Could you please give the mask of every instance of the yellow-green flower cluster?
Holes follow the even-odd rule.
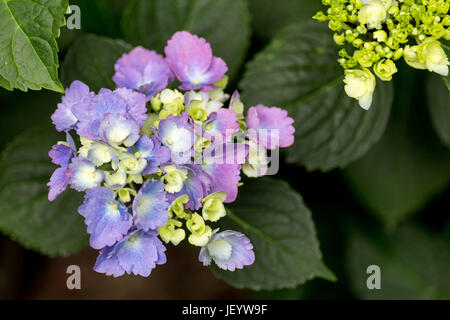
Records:
[[[358,99],[362,107],[366,109],[370,108],[371,100],[366,97],[372,95],[375,88],[373,84],[373,77],[368,74],[373,72],[379,79],[389,82],[397,71],[396,62],[402,58],[411,66],[418,69],[426,69],[444,76],[448,75],[448,58],[442,47],[442,40],[450,40],[450,17],[449,12],[450,0],[322,0],[323,5],[328,6],[327,12],[320,11],[313,18],[322,22],[328,21],[328,26],[334,33],[333,39],[337,44],[346,47],[339,51],[339,57],[338,61],[346,71],[346,91],[349,96]]]
[[[208,242],[213,234],[213,230],[206,222],[216,222],[227,214],[223,203],[226,199],[226,192],[219,191],[209,195],[202,200],[202,211],[201,215],[196,212],[185,209],[185,205],[189,202],[189,195],[183,195],[174,200],[168,209],[169,221],[163,226],[158,229],[161,239],[167,243],[171,242],[172,244],[177,245],[186,238],[186,231],[190,233],[188,237],[188,242],[195,246],[204,247]],[[184,223],[185,228],[182,227]]]

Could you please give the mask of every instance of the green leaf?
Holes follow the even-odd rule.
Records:
[[[102,37],[91,34],[85,34],[76,39],[76,40],[70,48],[68,53],[62,64],[62,80],[65,87],[69,86],[72,81],[79,80],[87,84],[91,90],[97,91],[103,88],[107,88],[114,89],[115,85],[112,79],[114,72],[114,65],[119,57],[124,53],[131,50],[132,46],[121,40],[114,40],[106,37]]]
[[[335,281],[335,275],[324,265],[310,211],[304,204],[300,195],[290,188],[286,182],[270,178],[262,178],[262,179],[246,181],[239,194],[237,201],[231,205],[227,216],[224,220],[222,230],[229,229],[241,232],[248,236],[254,247],[256,259],[254,264],[233,272],[220,270],[214,265],[212,269],[215,275],[232,285],[239,288],[249,288],[255,290],[270,290],[284,288],[291,288],[317,277]]]
[[[58,136],[53,129],[46,126],[31,129],[18,136],[9,145],[2,153],[0,159],[0,230],[9,235],[24,246],[51,256],[60,255],[66,255],[77,251],[87,244],[87,232],[82,218],[77,212],[77,206],[81,204],[81,195],[75,192],[67,191],[51,204],[47,198],[48,190],[46,184],[56,166],[52,164],[47,154],[52,145],[58,141]]]
[[[0,19],[1,23],[0,34],[0,85],[9,90],[17,88],[24,91],[29,89],[38,90],[44,88],[59,92],[65,92],[58,78],[58,48],[55,38],[59,37],[61,27],[65,22],[64,14],[68,6],[68,0],[0,0]]]
[[[420,74],[406,66],[400,69],[395,84],[396,99],[394,104],[392,117],[385,134],[377,145],[362,159],[348,168],[344,173],[352,190],[360,201],[384,223],[387,228],[394,228],[397,223],[411,215],[424,206],[432,198],[441,192],[450,183],[450,152],[440,144],[433,132],[428,118],[423,91],[424,86],[420,78],[415,78]]]
[[[411,225],[399,227],[396,234],[386,239],[376,240],[366,234],[355,232],[350,237],[347,254],[348,272],[354,291],[360,299],[450,299],[450,243],[425,231]],[[367,267],[371,265],[378,265],[381,270],[381,290],[369,290],[366,285],[367,278],[371,275],[366,273]]]
[[[151,50],[162,52],[167,42],[176,31],[186,30],[203,37],[211,43],[214,55],[223,58],[229,67],[229,74],[231,78],[237,74],[244,59],[248,48],[250,37],[250,18],[246,2],[242,0],[149,0],[135,0],[130,2],[124,14],[123,21],[123,31],[126,41],[136,45],[141,45]]]
[[[435,75],[429,75],[427,79],[427,87],[428,105],[431,116],[432,123],[440,139],[443,144],[450,148],[450,93],[440,79]]]
[[[9,93],[9,96],[0,98],[5,107],[0,109],[0,151],[19,134],[28,129],[43,123],[49,123],[51,114],[55,111],[56,106],[61,100],[61,94],[46,90],[36,91],[31,91],[27,94],[23,94],[18,92],[10,92],[3,89],[3,93]]]
[[[295,121],[295,144],[287,150],[287,161],[303,164],[310,170],[320,169],[326,171],[339,167],[344,167],[363,156],[381,136],[384,130],[389,116],[392,100],[392,90],[389,84],[378,82],[371,109],[366,111],[359,107],[357,100],[346,97],[343,86],[343,72],[336,60],[338,56],[338,48],[332,40],[332,35],[324,25],[315,23],[311,24],[296,24],[287,28],[275,37],[273,41],[247,65],[247,70],[240,86],[243,91],[242,97],[247,106],[262,104],[284,108]]]
[[[324,8],[320,0],[279,0],[275,1],[271,0],[249,0],[249,7],[252,18],[253,31],[259,36],[266,39],[270,38],[280,31],[284,27],[291,23],[310,20],[316,12]]]
[[[449,91],[450,89],[450,76],[446,76],[448,77],[442,77],[444,81],[444,83],[448,89]]]

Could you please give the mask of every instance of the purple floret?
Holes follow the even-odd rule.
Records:
[[[89,87],[80,81],[73,81],[70,87],[66,89],[65,94],[62,98],[62,102],[58,104],[57,110],[53,114],[51,117],[53,123],[58,131],[67,131],[75,128],[78,120],[72,111],[73,107],[78,104],[83,105],[89,102],[89,100],[94,94],[90,92]]]
[[[49,201],[53,201],[64,191],[65,191],[70,181],[71,177],[71,171],[65,166],[66,167],[61,167],[55,170],[52,175],[47,185],[49,188],[48,199]]]
[[[106,89],[101,89],[99,93],[90,100],[88,104],[77,105],[72,109],[79,121],[77,125],[77,133],[81,136],[94,140],[114,144],[109,137],[113,136],[124,136],[122,143],[126,141],[125,145],[129,146],[135,143],[139,137],[139,129],[144,124],[147,117],[146,112],[146,99],[144,95],[125,88],[121,88],[113,91]],[[114,135],[115,132],[123,132],[124,129],[127,134]]]
[[[220,137],[219,141],[224,142],[229,142],[231,139],[233,134],[239,131],[239,126],[236,115],[234,111],[229,109],[219,109],[218,111],[211,114],[206,122],[205,121],[204,127],[207,134],[206,137],[210,136],[212,141],[216,141]]]
[[[165,253],[166,249],[160,240],[158,239],[156,231],[145,232],[141,230],[133,230],[125,238],[113,246],[104,248],[100,253],[94,268],[95,272],[103,273],[117,277],[125,273],[138,275],[146,277],[150,275],[152,270],[158,265],[166,263],[166,258]]]
[[[168,220],[168,214],[167,210],[169,205],[163,183],[158,180],[154,181],[148,180],[141,188],[134,199],[132,207],[135,224],[138,228],[147,231],[152,229],[153,230],[166,224]]]
[[[289,117],[287,111],[276,107],[267,107],[263,105],[258,105],[254,107],[251,107],[248,111],[246,123],[248,128],[250,131],[249,138],[260,145],[272,150],[278,147],[288,147],[293,144],[295,129],[292,125],[295,121]]]
[[[135,145],[137,151],[140,155],[141,158],[145,158],[147,161],[147,166],[143,172],[144,175],[150,174],[154,174],[157,170],[160,165],[169,161],[171,157],[170,149],[162,145],[160,141],[154,136],[149,137],[144,134]]]
[[[98,187],[89,190],[86,192],[84,204],[78,208],[78,212],[85,218],[85,222],[88,227],[87,230],[90,235],[90,245],[95,249],[101,249],[107,246],[111,246],[122,239],[128,232],[132,225],[132,220],[127,208],[123,203],[116,201],[112,190],[102,187]]]
[[[179,168],[186,169],[188,173],[187,179],[183,182],[183,186],[181,191],[171,194],[169,192],[168,196],[170,201],[174,201],[178,197],[186,194],[189,196],[189,200],[185,207],[188,209],[197,210],[202,206],[201,202],[207,195],[211,193],[211,189],[213,180],[211,176],[199,165],[195,164],[187,164],[179,167]]]
[[[66,134],[68,145],[64,144],[60,144],[54,145],[48,153],[53,163],[60,166],[60,168],[57,168],[53,173],[47,186],[49,187],[49,192],[48,197],[49,201],[53,201],[64,191],[65,191],[72,177],[72,171],[68,168],[73,159],[75,155],[75,144],[72,138],[69,133]]]
[[[113,79],[117,86],[135,90],[144,94],[147,98],[148,101],[152,96],[161,91],[173,80],[173,74],[166,63],[165,59],[154,51],[151,51],[141,47],[137,47],[127,54],[125,54],[119,59],[115,65],[115,72]]]
[[[229,230],[214,234],[207,245],[201,249],[199,256],[199,261],[203,263],[206,266],[210,265],[212,260],[216,263],[218,267],[224,270],[234,271],[236,269],[241,269],[245,266],[253,264],[255,259],[255,255],[253,250],[253,246],[248,238],[244,234],[234,231]],[[218,244],[218,241],[222,241],[221,246],[217,246],[213,249],[214,244]]]
[[[209,89],[214,87],[211,85],[218,81],[224,76],[228,69],[225,62],[221,59],[213,56],[210,44],[204,39],[185,31],[181,31],[174,34],[167,44],[165,48],[166,59],[167,63],[175,75],[181,83],[180,89],[184,90],[199,89]]]
[[[62,144],[58,144],[53,146],[51,150],[49,151],[49,155],[52,160],[53,163],[57,165],[64,166],[68,166],[70,162],[74,155],[74,152],[72,148],[66,145]]]
[[[194,141],[194,129],[191,118],[185,112],[178,116],[174,117],[173,115],[169,115],[167,118],[160,121],[156,135],[163,145],[171,150],[171,158],[172,162],[180,164],[185,163],[191,158]]]

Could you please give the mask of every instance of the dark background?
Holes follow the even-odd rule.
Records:
[[[6,236],[0,235],[0,299],[181,299],[242,299],[253,298],[286,299],[361,299],[351,282],[352,272],[348,265],[348,247],[349,235],[355,230],[382,239],[393,234],[394,230],[387,230],[350,188],[344,173],[338,170],[325,173],[309,173],[299,166],[282,164],[278,175],[299,192],[312,212],[325,262],[337,276],[339,282],[331,283],[317,278],[298,288],[269,292],[254,292],[247,290],[238,290],[215,278],[208,268],[204,268],[198,261],[198,250],[186,246],[168,247],[168,263],[162,268],[156,268],[149,278],[126,276],[116,279],[95,273],[92,269],[97,255],[95,250],[87,247],[77,254],[68,257],[50,258],[24,248]],[[9,92],[0,88],[0,151],[4,148],[13,137],[27,129],[48,121],[61,97],[59,94],[46,91],[24,93],[19,91]],[[311,17],[311,9],[304,11],[300,1],[297,5],[294,0],[250,0],[249,5],[251,10],[257,1],[265,3],[266,10],[253,17],[253,31],[251,44],[246,60],[248,61],[267,44],[271,37],[286,24]],[[450,231],[448,227],[450,189],[446,188],[439,193],[408,221],[435,234],[444,234],[450,240]],[[409,73],[405,71],[412,84],[406,93],[412,96],[406,106],[414,117],[418,136],[427,138],[427,143],[439,143],[431,127],[428,113],[425,107],[424,84],[428,73],[420,71]],[[113,37],[120,37],[118,25],[107,24],[95,11],[99,8],[86,1],[70,1],[81,6],[82,14],[82,31],[94,32]],[[81,290],[68,290],[66,286],[66,268],[71,264],[80,265],[82,274]],[[63,29],[59,41],[61,62],[67,53],[67,49],[80,32]],[[113,1],[117,7],[114,12],[119,16],[126,1]],[[404,78],[397,76],[394,82],[395,88],[400,90]],[[284,19],[278,19],[271,24],[273,11],[283,15]],[[401,95],[396,95],[393,109],[396,105],[405,103]],[[237,83],[231,83],[227,91],[232,92]],[[396,117],[392,115],[389,126],[395,125]],[[407,65],[400,65],[401,70],[409,69]],[[392,110],[394,115],[400,111]]]

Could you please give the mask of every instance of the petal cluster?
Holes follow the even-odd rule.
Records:
[[[393,76],[398,70],[396,64],[402,57],[409,66],[418,69],[422,69],[437,73],[447,77],[450,63],[447,55],[442,46],[445,40],[450,40],[450,17],[449,12],[450,4],[449,0],[324,0],[323,4],[329,7],[325,12],[320,11],[313,17],[318,21],[323,22],[328,21],[328,26],[334,33],[333,39],[338,45],[346,47],[339,51],[339,62],[345,71],[345,91],[349,97],[357,99],[363,109],[368,110],[372,103],[372,97],[376,84],[375,74],[381,81],[391,81]]]
[[[114,90],[102,89],[97,93],[92,92],[87,85],[79,81],[72,83],[52,117],[57,131],[66,131],[66,141],[58,142],[49,152],[50,159],[58,167],[50,178],[48,200],[52,201],[69,186],[73,189],[85,193],[84,202],[78,209],[86,224],[91,247],[100,251],[94,270],[115,277],[128,273],[147,277],[157,265],[166,263],[165,244],[177,245],[185,240],[200,249],[200,261],[207,265],[214,261],[219,268],[232,271],[252,264],[255,258],[250,240],[243,234],[233,231],[213,231],[212,224],[227,216],[226,204],[236,200],[241,182],[241,172],[251,177],[261,176],[267,169],[268,150],[290,146],[294,141],[293,119],[283,109],[259,105],[249,108],[246,120],[244,114],[244,106],[237,91],[231,96],[224,92],[227,82],[225,61],[212,55],[211,45],[204,39],[184,31],[175,34],[168,42],[164,57],[139,46],[117,60],[113,79],[117,86]],[[178,90],[168,86],[176,79],[179,83]],[[252,154],[254,150],[262,151],[257,157]]]
[[[154,51],[148,50],[142,47],[137,47],[127,54],[125,54],[119,59],[115,65],[115,73],[112,80],[117,84],[117,86],[136,90],[144,94],[149,99],[154,95],[164,89],[172,81],[173,77],[172,71],[170,70],[163,57]]]

